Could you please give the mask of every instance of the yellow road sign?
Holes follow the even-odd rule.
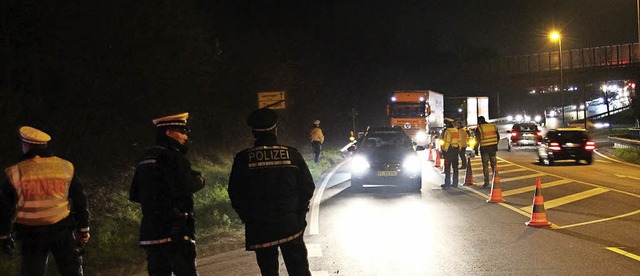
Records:
[[[285,92],[281,91],[277,92],[258,92],[258,108],[262,108],[266,107],[272,109],[286,109],[285,100]]]

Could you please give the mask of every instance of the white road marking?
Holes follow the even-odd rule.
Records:
[[[318,189],[316,190],[312,199],[312,204],[310,207],[310,220],[309,235],[319,235],[319,226],[318,221],[320,204],[322,200],[323,193],[326,188],[328,182],[338,169],[344,165],[349,159],[343,161],[332,169],[329,174],[325,176],[322,183]]]
[[[308,257],[323,257],[321,245],[320,244],[312,243],[307,243],[306,245],[308,252]]]

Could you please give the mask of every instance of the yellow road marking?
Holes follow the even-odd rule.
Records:
[[[526,187],[504,191],[503,192],[503,196],[509,196],[513,195],[518,194],[535,191],[536,187],[535,185],[531,185]],[[572,182],[569,180],[565,179],[561,179],[559,180],[558,180],[546,183],[542,183],[542,187],[545,188],[552,187]]]
[[[611,251],[633,259],[637,261],[640,261],[640,256],[637,255],[626,251],[621,249],[617,247],[607,247],[605,248]]]
[[[585,222],[568,225],[562,226],[554,227],[554,229],[562,229],[574,227],[579,226],[607,221],[625,217],[633,215],[640,213],[640,209],[629,213],[616,216]]]
[[[590,190],[578,193],[563,197],[544,202],[545,210],[553,208],[570,203],[590,197],[603,193],[610,191],[602,188],[596,188]],[[527,208],[527,209],[530,207],[524,207],[520,209]]]
[[[529,170],[525,168],[515,168],[517,169],[506,170],[502,171],[504,170],[499,170],[499,173],[510,173],[515,172]]]
[[[501,183],[503,182],[507,182],[519,180],[533,178],[543,176],[547,174],[543,173],[537,173],[535,174],[530,174],[516,177],[506,178],[501,178]]]

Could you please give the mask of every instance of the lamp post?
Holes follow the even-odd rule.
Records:
[[[561,103],[562,121],[562,125],[564,128],[565,124],[565,120],[564,99],[563,77],[562,49],[562,42],[560,33],[556,31],[552,31],[550,34],[550,39],[553,41],[558,41],[559,49],[559,61],[560,83]]]

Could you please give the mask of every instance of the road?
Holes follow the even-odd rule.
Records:
[[[512,152],[499,151],[498,174],[506,203],[486,203],[490,190],[475,186],[444,190],[438,186],[443,182],[440,170],[432,165],[423,153],[423,188],[420,194],[402,193],[391,187],[371,187],[360,192],[351,191],[349,184],[348,161],[335,167],[318,186],[309,217],[309,225],[305,237],[309,250],[309,258],[313,275],[594,275],[636,275],[640,268],[640,172],[639,166],[621,164],[597,155],[593,165],[575,165],[571,162],[560,162],[552,167],[537,165],[534,151],[521,150]],[[253,254],[240,250],[201,260],[199,266],[202,275],[259,275]],[[539,228],[524,225],[530,220],[536,178],[541,180],[545,212],[552,226]],[[481,164],[478,157],[472,160],[474,182],[479,186],[482,182]],[[465,181],[465,174],[461,172],[461,182]],[[282,276],[287,274],[282,265]]]

